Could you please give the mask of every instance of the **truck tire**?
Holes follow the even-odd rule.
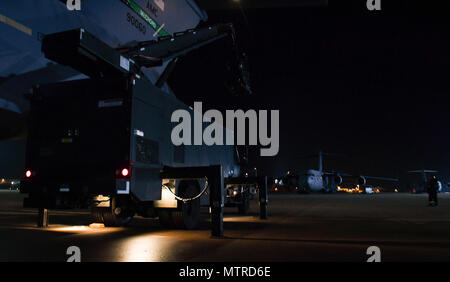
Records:
[[[184,229],[191,230],[196,228],[198,224],[199,220],[200,212],[200,198],[186,203],[179,201],[179,209],[173,210],[171,215],[174,227],[180,229]],[[181,197],[186,198],[194,197],[200,193],[200,188],[194,183],[190,182],[183,185],[179,188]]]
[[[241,215],[247,215],[249,210],[250,205],[249,192],[250,191],[247,191],[241,194],[241,203],[238,204],[238,213]]]
[[[133,216],[131,213],[127,214],[121,214],[117,215],[113,212],[111,208],[107,208],[101,207],[102,208],[95,207],[91,209],[91,214],[94,221],[98,223],[102,223],[107,227],[120,227],[127,226],[132,220]]]
[[[91,210],[91,217],[94,223],[103,223],[103,215],[101,209],[101,208],[96,207],[92,207]]]
[[[107,227],[120,227],[127,226],[131,222],[134,215],[134,212],[124,208],[117,205],[117,201],[114,197],[111,202],[111,207],[92,207],[91,212],[92,218],[95,222],[102,223]]]

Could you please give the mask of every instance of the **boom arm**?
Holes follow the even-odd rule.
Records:
[[[69,31],[48,35],[44,37],[42,49],[47,58],[64,65],[68,65],[81,72],[91,77],[133,74],[141,74],[141,68],[161,66],[165,62],[172,61],[169,66],[158,81],[158,86],[162,85],[170,74],[170,70],[174,68],[174,64],[178,58],[213,42],[229,37],[232,41],[232,80],[234,92],[251,94],[248,72],[245,61],[237,46],[234,28],[232,24],[222,24],[216,26],[176,33],[172,36],[162,37],[158,40],[139,42],[130,46],[126,46],[115,49],[109,46],[86,31],[82,29]]]
[[[229,36],[233,39],[233,46],[236,46],[235,37],[235,33],[233,25],[229,24],[224,24],[215,26],[196,30],[188,30],[184,32],[176,33],[172,36],[161,37],[157,40],[140,42],[130,47],[122,47],[117,50],[133,59],[137,57],[150,58],[155,58],[165,62],[185,55],[192,51],[200,48],[211,43]]]

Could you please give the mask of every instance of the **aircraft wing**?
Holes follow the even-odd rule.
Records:
[[[367,179],[375,180],[388,181],[394,182],[398,182],[400,180],[397,178],[381,177],[372,176],[368,176],[364,175],[365,176],[360,176],[358,177],[363,177]]]
[[[416,170],[412,171],[408,171],[408,173],[437,173],[440,171],[432,170]]]
[[[238,1],[216,0],[197,0],[198,3],[204,7],[209,10],[218,9],[238,9],[240,4],[245,8],[253,9],[258,8],[269,8],[292,7],[317,6],[328,6],[328,0],[265,0],[252,0]]]
[[[68,11],[65,1],[57,0],[36,1],[32,0],[22,0],[20,1],[4,1],[0,7],[0,31],[2,35],[0,39],[0,58],[3,62],[0,66],[0,76],[6,77],[11,74],[20,74],[43,67],[49,62],[40,53],[42,36],[72,29],[83,28],[111,46],[118,46],[127,44],[127,42],[153,40],[159,36],[195,28],[201,20],[207,20],[206,13],[199,8],[193,0],[108,0],[82,1],[81,11]]]
[[[69,10],[64,0],[20,0],[18,1],[2,1],[0,8],[0,80],[0,120],[0,140],[4,140],[17,137],[14,132],[18,128],[22,128],[24,119],[22,115],[29,110],[29,102],[23,97],[26,92],[36,84],[44,84],[67,80],[84,78],[85,76],[68,67],[56,64],[45,58],[41,50],[43,35],[64,31],[83,28],[109,45],[115,47],[123,46],[131,42],[153,40],[162,35],[183,31],[197,27],[201,20],[207,20],[206,14],[193,0],[81,0],[81,10]],[[161,67],[142,70],[151,82],[155,83],[163,72],[166,65]],[[160,88],[166,92],[171,93],[169,86],[165,84]]]
[[[382,177],[375,176],[357,175],[345,173],[337,172],[323,172],[323,175],[340,177],[345,178],[352,178],[357,179],[364,180],[364,181],[369,179],[372,180],[376,180],[387,181],[398,182],[399,180],[398,178]]]
[[[339,172],[323,172],[323,175],[331,176],[335,175],[334,176],[340,175],[338,176],[345,177],[353,177],[353,175],[345,173]]]
[[[37,1],[33,0],[21,0],[19,1],[4,1],[0,6],[0,57],[0,77],[18,76],[24,74],[31,74],[35,79],[27,79],[21,82],[16,78],[15,84],[23,86],[22,88],[29,89],[33,84],[27,85],[27,81],[41,80],[39,76],[34,76],[32,72],[47,68],[52,62],[46,59],[41,51],[41,42],[43,35],[79,28],[83,28],[109,45],[117,47],[125,45],[130,42],[152,40],[160,36],[198,27],[199,21],[208,19],[205,12],[200,9],[193,0],[109,0],[81,1],[81,11],[69,11],[66,5],[66,1],[58,0]],[[26,103],[23,99],[23,89],[14,92],[10,87],[2,88],[3,82],[0,86],[0,98],[15,104],[22,112],[27,110]],[[151,81],[155,82],[163,71],[165,66],[157,68],[149,69],[144,72]],[[55,82],[61,79],[60,75],[55,75]],[[162,89],[171,92],[167,86]],[[63,79],[68,79],[67,75],[63,75]]]

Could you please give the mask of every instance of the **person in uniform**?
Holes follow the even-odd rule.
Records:
[[[437,195],[439,188],[439,183],[436,177],[437,176],[432,176],[428,183],[427,188],[429,196],[429,206],[437,206],[438,204],[438,200]]]

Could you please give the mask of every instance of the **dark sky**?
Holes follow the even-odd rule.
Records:
[[[368,15],[364,13],[353,13],[339,14],[326,8],[294,7],[274,9],[245,9],[248,25],[239,10],[229,10],[209,11],[210,22],[233,22],[237,27],[241,44],[249,56],[254,96],[237,98],[229,95],[222,86],[225,45],[219,43],[184,58],[181,62],[171,80],[171,84],[178,96],[189,104],[194,100],[206,102],[213,108],[226,109],[279,109],[281,118],[280,154],[273,158],[254,158],[253,162],[267,174],[280,174],[290,169],[302,169],[312,166],[312,160],[305,157],[320,150],[347,155],[346,157],[325,159],[325,168],[369,175],[390,176],[400,176],[408,170],[425,168],[441,170],[446,182],[450,182],[450,113],[449,109],[450,39],[450,26],[448,18],[404,13]]]
[[[265,9],[245,9],[246,20],[240,10],[208,10],[210,23],[233,22],[237,29],[240,44],[248,54],[254,95],[249,97],[235,97],[228,94],[223,84],[226,59],[229,52],[229,45],[219,42],[183,58],[169,81],[177,96],[190,105],[194,101],[203,101],[206,107],[221,109],[247,109],[280,110],[280,154],[272,158],[257,158],[258,149],[253,151],[252,165],[257,165],[260,172],[270,175],[279,175],[289,170],[298,170],[312,167],[316,163],[305,157],[320,151],[342,154],[347,157],[325,158],[325,169],[344,171],[350,173],[383,176],[402,176],[408,170],[425,168],[440,170],[445,182],[450,182],[450,104],[449,100],[450,88],[450,27],[448,15],[436,17],[432,14],[384,13],[372,15],[358,11],[344,12],[322,7],[289,7]],[[3,166],[7,166],[13,155],[2,154]]]

